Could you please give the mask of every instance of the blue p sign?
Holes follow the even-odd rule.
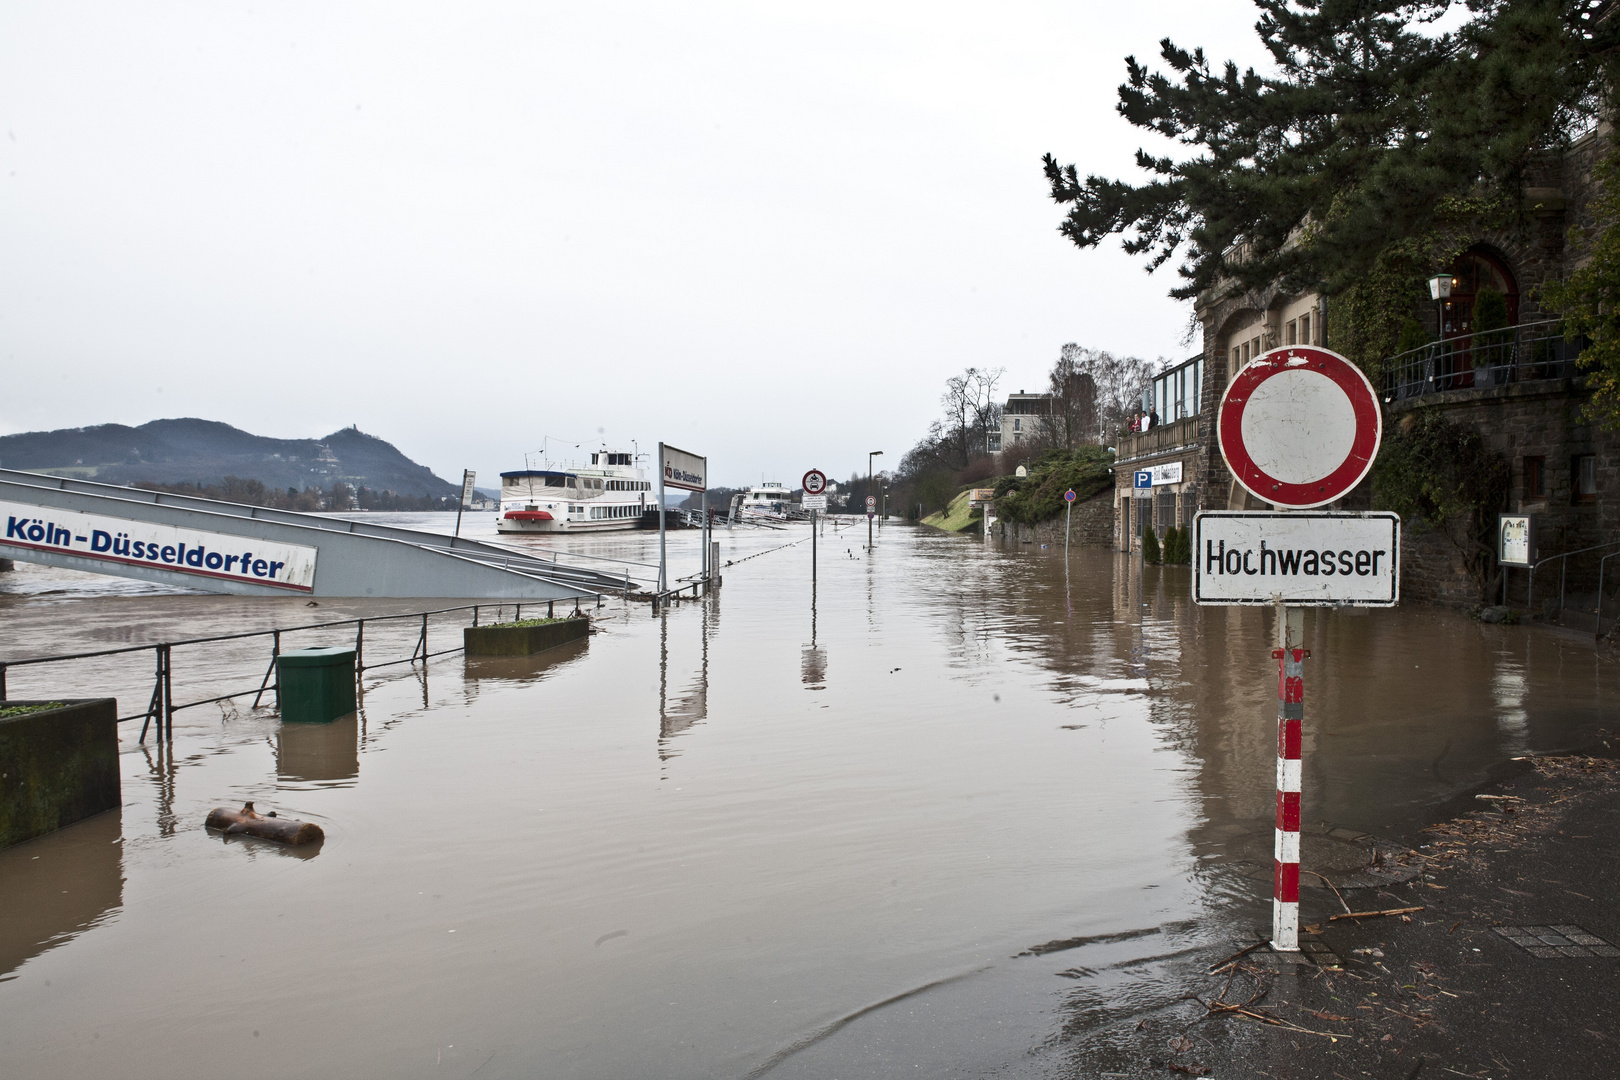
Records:
[[[1152,471],[1136,471],[1134,474],[1134,487],[1139,488],[1151,488],[1152,484]]]

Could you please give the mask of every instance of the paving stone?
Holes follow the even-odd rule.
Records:
[[[1608,945],[1592,946],[1590,950],[1593,955],[1601,957],[1620,958],[1620,947]]]
[[[1560,955],[1568,957],[1589,957],[1593,954],[1586,949],[1578,946],[1569,946],[1567,947],[1562,947],[1557,950]]]
[[[1560,957],[1560,951],[1555,948],[1542,946],[1540,947],[1532,947],[1527,950],[1535,957],[1551,959]]]

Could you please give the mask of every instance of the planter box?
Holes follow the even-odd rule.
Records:
[[[584,615],[537,625],[495,625],[464,628],[464,648],[466,656],[525,656],[585,637],[589,634],[590,619]]]
[[[0,849],[25,841],[120,805],[121,794],[118,756],[116,699],[105,698],[65,702],[61,707],[0,719]],[[49,702],[0,700],[0,707],[36,705]]]

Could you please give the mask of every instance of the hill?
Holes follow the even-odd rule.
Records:
[[[335,482],[413,497],[454,497],[460,488],[409,459],[390,443],[348,427],[318,440],[273,438],[251,434],[224,423],[191,418],[157,420],[135,427],[116,424],[42,432],[30,432],[0,437],[0,467],[37,471],[121,485],[143,483],[162,485],[192,484],[202,488],[219,486],[228,477],[257,480],[270,489],[330,488]]]

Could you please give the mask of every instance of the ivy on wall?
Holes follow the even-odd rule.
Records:
[[[1506,199],[1478,196],[1465,198],[1450,197],[1439,200],[1436,216],[1441,225],[1420,235],[1399,239],[1385,246],[1374,261],[1372,269],[1329,300],[1326,325],[1328,347],[1354,361],[1377,386],[1381,384],[1383,361],[1396,354],[1428,342],[1429,337],[1413,315],[1432,303],[1426,279],[1452,266],[1479,231],[1503,227],[1510,216]]]
[[[1488,445],[1480,433],[1428,409],[1408,414],[1387,426],[1372,475],[1374,507],[1397,512],[1405,523],[1421,522],[1446,537],[1456,548],[1483,597],[1495,579],[1494,516],[1507,507],[1511,476],[1508,458]]]
[[[1590,340],[1579,361],[1588,373],[1588,386],[1594,395],[1586,410],[1589,418],[1613,428],[1620,428],[1620,183],[1620,148],[1615,148],[1593,170],[1599,189],[1590,206],[1594,217],[1601,225],[1592,230],[1570,229],[1570,246],[1592,242],[1590,261],[1565,281],[1548,283],[1539,291],[1542,304],[1564,316],[1566,335],[1583,335]]]

